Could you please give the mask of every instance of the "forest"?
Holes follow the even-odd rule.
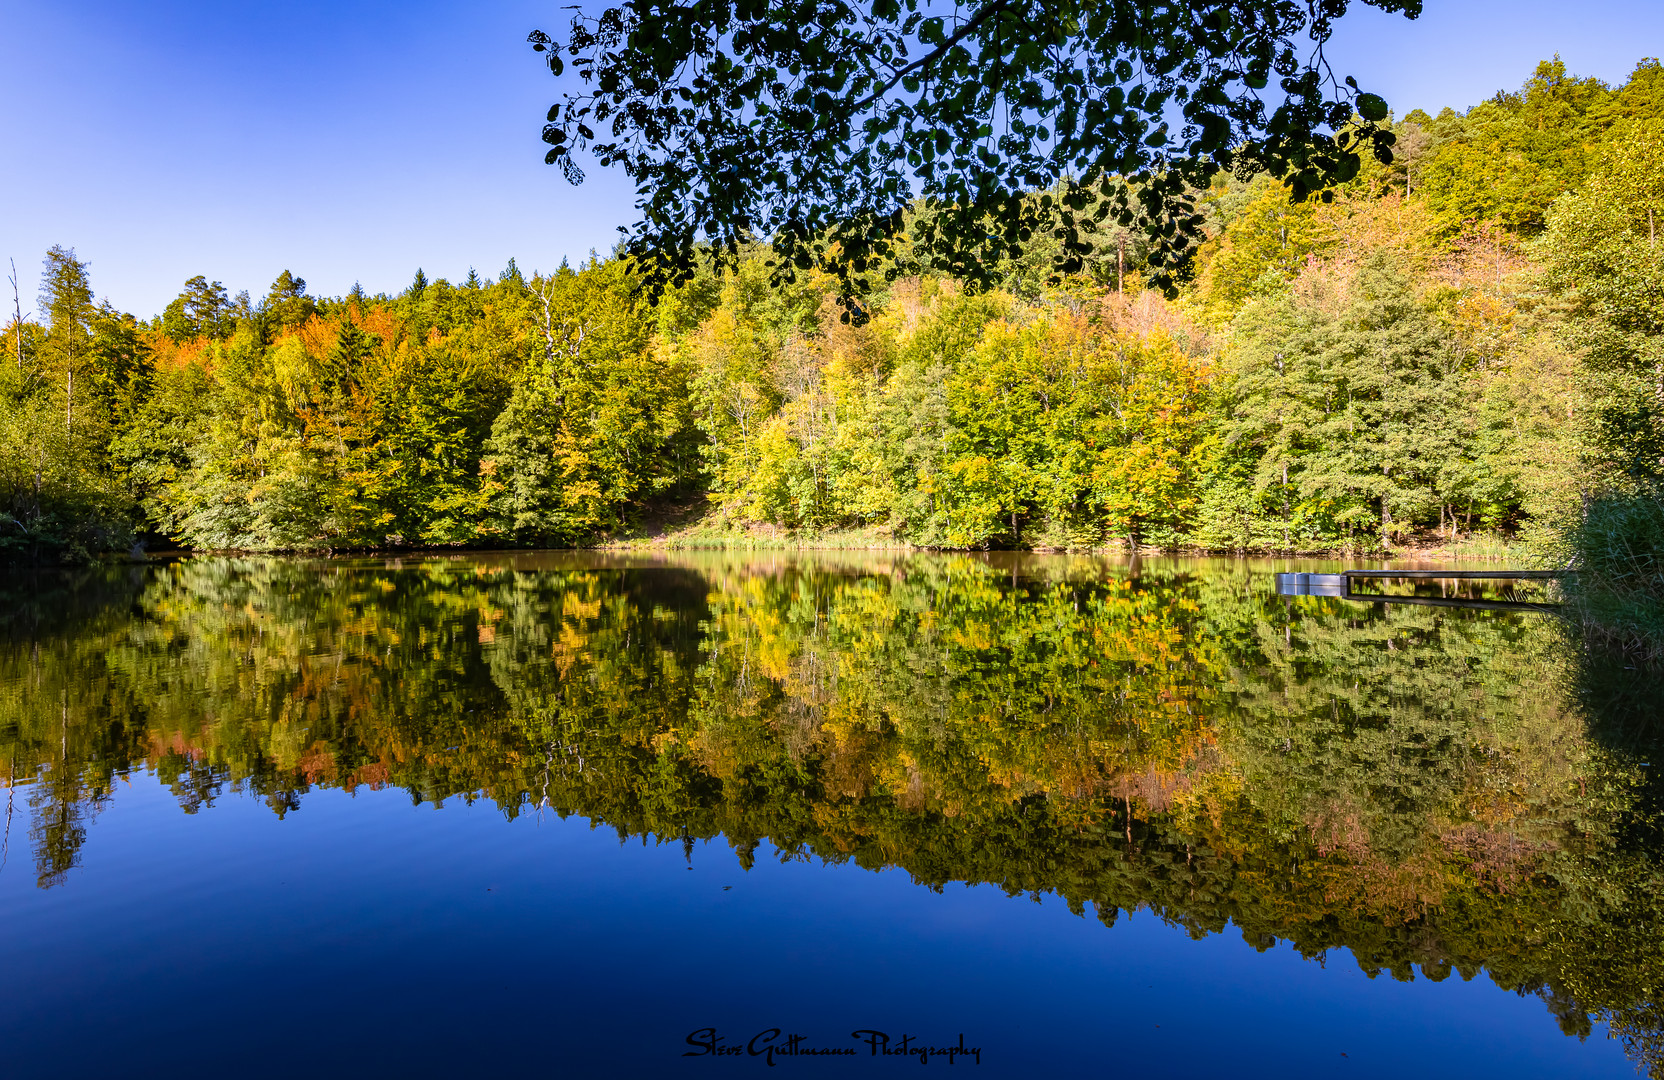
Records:
[[[1647,59],[1619,86],[1572,75],[1558,59],[1541,63],[1521,87],[1470,107],[1395,118],[1396,158],[1305,202],[1265,176],[1225,181],[1198,195],[1209,235],[1171,296],[1149,289],[1144,235],[1101,220],[1081,274],[1054,276],[1055,239],[1041,233],[981,291],[946,277],[900,273],[868,294],[840,301],[834,280],[806,272],[780,286],[759,243],[723,274],[710,267],[654,305],[642,301],[623,255],[530,275],[517,266],[456,282],[417,273],[402,293],[319,297],[287,270],[259,297],[198,275],[161,314],[142,319],[96,297],[88,265],[68,246],[50,250],[32,315],[19,294],[0,344],[0,562],[74,562],[145,543],[208,550],[327,552],[382,548],[591,546],[626,540],[668,520],[717,543],[857,531],[871,543],[966,549],[1380,552],[1502,536],[1554,554],[1599,523],[1661,532],[1657,482],[1664,469],[1664,221],[1664,66]]]

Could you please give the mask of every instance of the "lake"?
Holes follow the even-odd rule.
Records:
[[[0,578],[0,770],[6,829],[0,861],[0,1056],[11,1075],[481,1075],[593,1076],[882,1075],[1254,1077],[1628,1077],[1664,1067],[1664,853],[1655,750],[1663,694],[1657,678],[1582,654],[1553,614],[1277,596],[1273,571],[1335,569],[1323,562],[830,552],[640,556],[547,553],[324,560],[208,557]]]

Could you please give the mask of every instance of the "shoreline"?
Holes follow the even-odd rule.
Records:
[[[760,535],[753,533],[670,535],[614,540],[591,545],[530,547],[441,545],[320,548],[313,549],[163,548],[137,554],[108,552],[86,563],[18,563],[0,566],[0,570],[66,569],[78,566],[134,564],[197,556],[338,558],[559,552],[609,554],[693,552],[764,553],[793,552],[886,552],[927,555],[1016,555],[1137,558],[1234,558],[1338,560],[1447,561],[1532,564],[1540,560],[1520,544],[1485,535],[1451,545],[1410,545],[1385,549],[1342,547],[1301,549],[1132,546],[1124,544],[1074,548],[1049,546],[967,548],[933,547],[858,533]]]

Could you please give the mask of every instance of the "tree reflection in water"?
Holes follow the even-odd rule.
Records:
[[[722,835],[747,865],[765,838],[787,854],[905,869],[919,884],[990,883],[1012,894],[1052,892],[1111,925],[1122,911],[1148,910],[1200,937],[1234,924],[1259,949],[1285,940],[1309,958],[1345,947],[1366,972],[1404,980],[1487,973],[1502,988],[1539,995],[1569,1035],[1605,1020],[1637,1060],[1663,1075],[1664,890],[1653,761],[1661,689],[1655,676],[1580,656],[1551,617],[1272,596],[1267,567],[1203,559],[1133,566],[1070,558],[933,556],[634,559],[555,554],[366,561],[201,558],[150,567],[7,578],[0,586],[0,762],[10,806],[26,806],[39,885],[64,884],[120,775],[152,769],[192,814],[234,791],[261,798],[281,817],[314,788],[402,787],[416,801],[491,799],[505,814],[578,814],[631,834],[685,842]]]

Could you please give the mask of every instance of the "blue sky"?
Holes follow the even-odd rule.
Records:
[[[62,242],[90,262],[96,292],[145,317],[162,308],[198,272],[259,295],[285,267],[306,278],[314,292],[342,294],[357,280],[372,292],[402,288],[419,265],[432,277],[495,273],[514,255],[524,268],[547,268],[613,246],[617,226],[633,220],[632,192],[621,176],[591,170],[589,182],[575,189],[544,165],[538,134],[554,85],[523,40],[534,26],[556,31],[567,21],[559,3],[320,0],[212,2],[188,0],[7,0],[0,56],[0,258],[16,258],[28,308],[45,248]],[[1360,7],[1347,17],[1329,53],[1335,65],[1403,110],[1472,103],[1523,81],[1536,61],[1559,52],[1574,72],[1620,82],[1640,57],[1664,53],[1664,4],[1648,0],[1427,0],[1428,13],[1415,23]]]

